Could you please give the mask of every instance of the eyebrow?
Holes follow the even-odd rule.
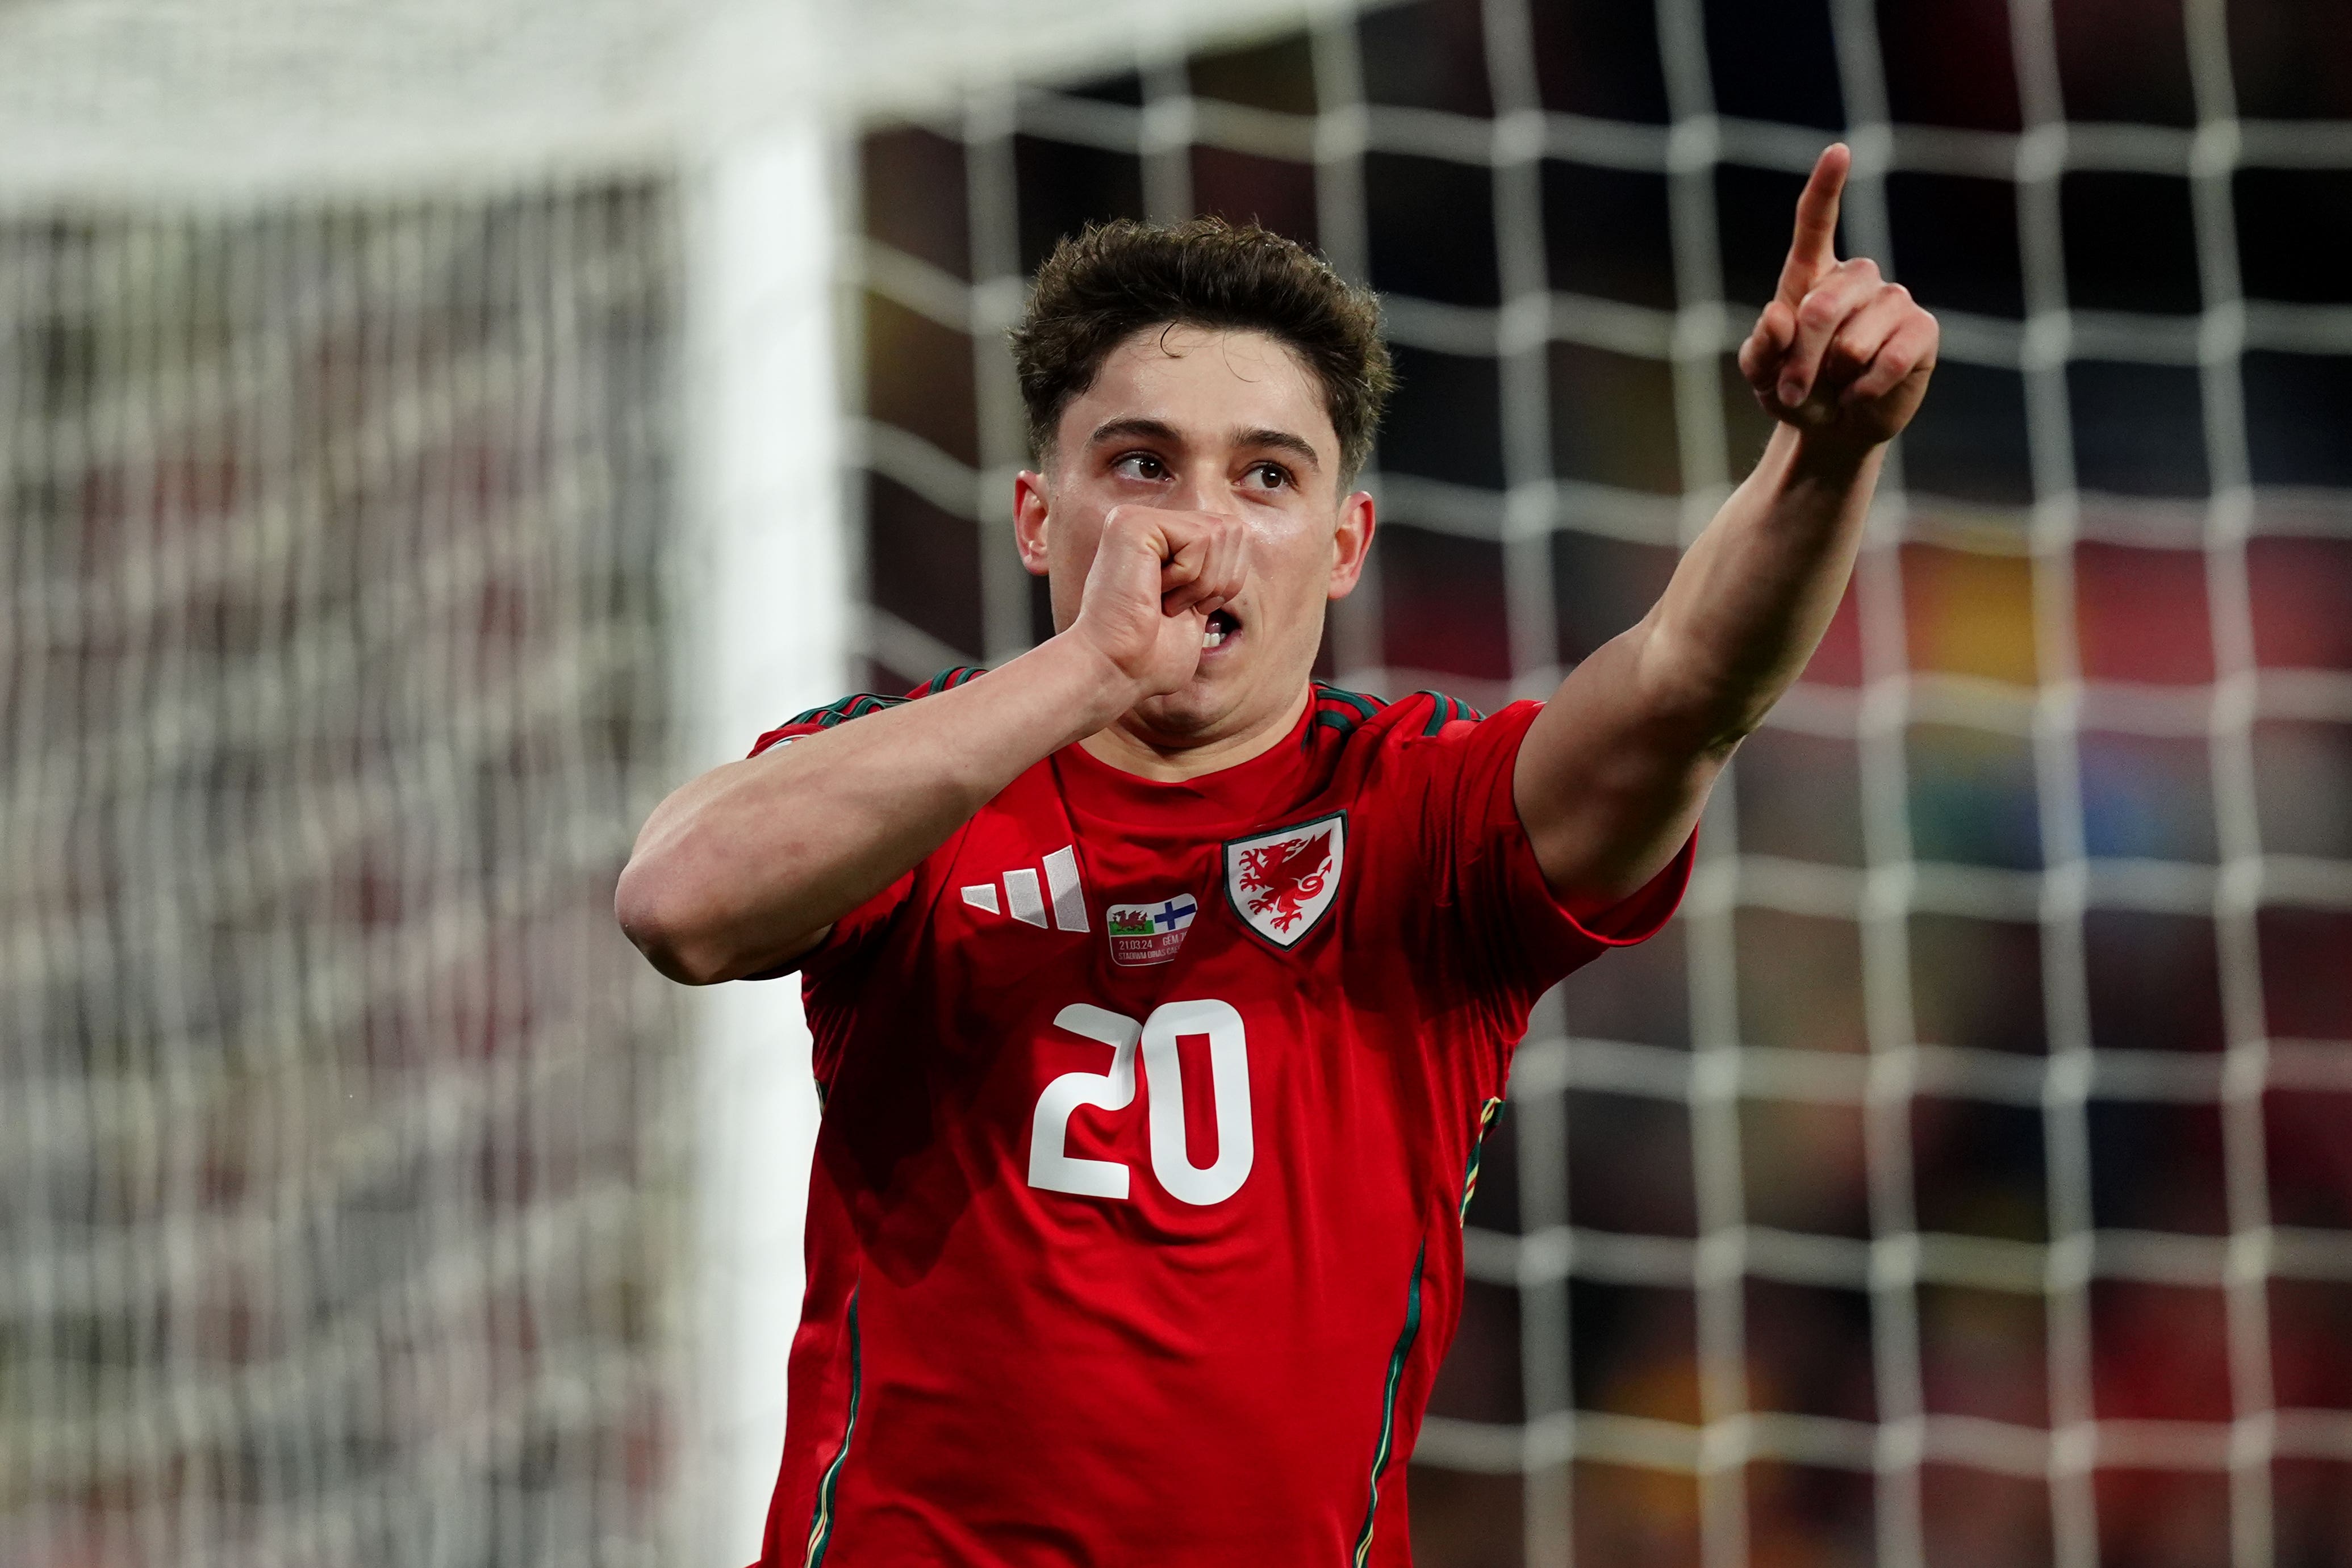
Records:
[[[1118,438],[1139,437],[1160,441],[1173,445],[1182,445],[1181,438],[1173,427],[1160,421],[1143,417],[1122,417],[1108,421],[1097,427],[1088,439],[1089,446]]]
[[[1319,470],[1319,457],[1313,445],[1303,437],[1288,432],[1262,427],[1242,431],[1236,434],[1235,444],[1246,446],[1268,447],[1291,453],[1301,460],[1307,467]]]
[[[1180,446],[1185,444],[1178,432],[1163,421],[1139,416],[1131,416],[1108,420],[1093,430],[1087,444],[1094,445],[1116,439],[1139,437]],[[1319,455],[1307,439],[1292,433],[1268,427],[1255,427],[1235,432],[1233,438],[1235,445],[1277,449],[1294,455],[1308,467],[1320,470]]]

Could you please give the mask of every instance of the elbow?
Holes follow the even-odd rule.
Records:
[[[710,985],[734,977],[708,936],[709,922],[698,915],[689,890],[680,887],[680,880],[657,860],[635,856],[624,869],[615,890],[614,915],[624,933],[660,974],[676,982],[694,986]]]

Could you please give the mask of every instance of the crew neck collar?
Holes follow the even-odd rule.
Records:
[[[1078,804],[1120,820],[1140,821],[1161,818],[1171,807],[1250,821],[1295,782],[1317,708],[1311,693],[1286,735],[1256,755],[1228,767],[1180,780],[1159,780],[1134,774],[1096,757],[1079,741],[1054,754],[1050,760]]]

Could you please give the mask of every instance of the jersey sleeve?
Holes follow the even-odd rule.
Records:
[[[1550,986],[1608,948],[1639,944],[1656,933],[1678,907],[1694,860],[1696,830],[1665,868],[1630,897],[1601,914],[1580,920],[1553,894],[1517,813],[1512,782],[1519,745],[1542,705],[1517,702],[1485,720],[1446,719],[1459,706],[1438,697],[1427,737],[1411,744],[1423,748],[1429,771],[1423,803],[1423,848],[1439,883],[1435,906],[1439,919],[1454,928],[1437,935],[1464,962],[1482,967],[1519,1016]]]
[[[824,941],[794,961],[748,977],[761,980],[781,977],[797,971],[814,980],[871,949],[908,901],[916,883],[916,872],[911,870],[833,923]],[[984,672],[974,667],[960,666],[940,673],[901,698],[860,693],[822,708],[811,710],[760,736],[747,756],[756,758],[858,717],[964,684]]]
[[[751,980],[777,979],[797,973],[814,978],[829,972],[871,946],[888,927],[892,919],[910,896],[916,876],[909,871],[836,920],[816,947],[789,962],[745,977]],[[747,756],[757,758],[823,729],[819,723],[796,721],[763,733]]]

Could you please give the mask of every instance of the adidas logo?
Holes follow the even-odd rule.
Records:
[[[1047,927],[1047,899],[1050,895],[1053,926],[1066,932],[1085,932],[1089,929],[1083,889],[1078,873],[1074,846],[1066,846],[1043,857],[1043,888],[1039,871],[1025,866],[1008,871],[1001,877],[1003,898],[1000,903],[998,882],[965,885],[959,889],[963,904],[993,914],[1007,913],[1014,919],[1040,928]]]

